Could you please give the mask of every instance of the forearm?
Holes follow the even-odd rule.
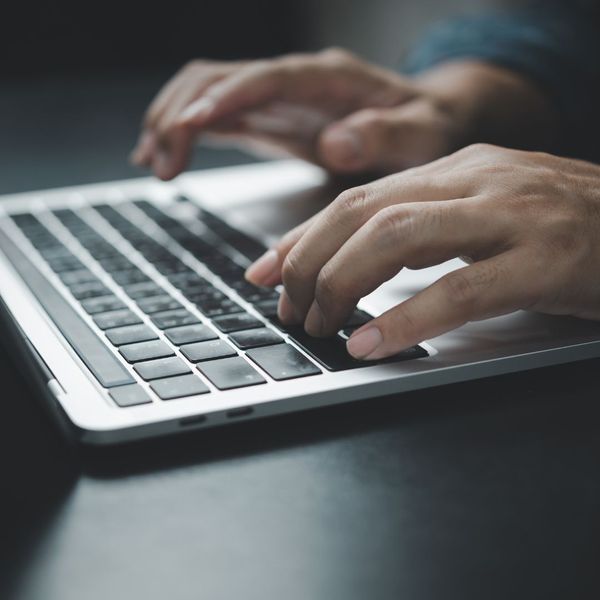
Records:
[[[476,94],[478,106],[473,107],[479,133],[516,136],[514,146],[538,147],[538,143],[553,144],[557,152],[590,159],[600,160],[600,151],[597,140],[600,134],[600,73],[597,62],[600,51],[600,8],[596,3],[573,1],[569,3],[548,0],[531,2],[526,9],[459,18],[434,27],[414,50],[405,62],[403,70],[410,75],[427,78],[446,65],[457,62],[487,65],[498,75],[504,72],[507,78],[485,76]],[[538,136],[548,113],[539,103],[540,94],[557,114],[558,125],[553,125],[549,137],[540,140]],[[517,111],[514,121],[506,120],[505,113]],[[458,84],[448,76],[445,83],[452,88]],[[509,73],[513,74],[515,85],[510,84]],[[494,78],[499,85],[487,85]],[[469,87],[469,83],[463,79],[461,86]],[[528,118],[536,122],[528,125]],[[495,109],[489,110],[487,103]]]
[[[453,150],[477,142],[483,142],[522,149],[552,151],[556,150],[560,133],[559,112],[550,100],[534,82],[521,75],[506,68],[475,60],[455,60],[439,64],[417,75],[415,81],[434,95],[452,115],[456,128],[454,133]]]

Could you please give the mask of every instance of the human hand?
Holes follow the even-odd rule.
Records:
[[[379,359],[470,322],[524,309],[600,320],[600,167],[579,161],[485,145],[474,145],[434,162],[347,191],[309,221],[287,234],[278,245],[248,269],[247,278],[256,285],[284,284],[279,306],[279,318],[288,324],[304,322],[306,332],[319,337],[338,332],[358,301],[405,267],[418,270],[457,257],[468,257],[469,265],[450,273],[354,332],[346,345],[351,355],[363,359]]]
[[[366,62],[343,50],[331,49],[314,54],[290,55],[274,59],[243,62],[193,61],[181,70],[160,92],[148,109],[140,138],[131,158],[137,165],[150,167],[161,179],[171,179],[186,167],[196,138],[201,134],[271,155],[285,154],[303,158],[337,173],[353,173],[365,171],[392,172],[433,160],[458,147],[458,112],[450,98],[435,86],[412,80]]]

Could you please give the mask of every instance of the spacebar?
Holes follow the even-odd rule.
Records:
[[[95,377],[103,387],[108,388],[135,382],[133,378],[117,358],[87,324],[82,318],[17,246],[8,238],[4,232],[0,231],[0,247],[62,334]]]

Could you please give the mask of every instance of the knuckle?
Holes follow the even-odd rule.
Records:
[[[302,267],[303,262],[299,256],[299,252],[292,250],[287,256],[283,262],[281,274],[282,274],[282,281],[285,287],[292,287],[300,281],[304,281],[309,274]]]
[[[381,209],[371,220],[371,226],[374,230],[373,240],[376,241],[380,251],[386,252],[391,247],[395,246],[401,242],[405,244],[411,237],[412,232],[414,228],[414,219],[411,211],[401,205],[393,205]]]
[[[479,142],[477,143],[471,144],[459,150],[455,153],[457,156],[471,158],[476,157],[474,158],[489,156],[494,154],[498,152],[498,147],[487,143]]]
[[[332,46],[324,49],[319,52],[317,56],[323,63],[335,68],[345,66],[351,63],[355,62],[356,58],[353,54],[344,48]]]
[[[315,285],[315,300],[322,306],[326,306],[330,304],[333,299],[339,297],[340,291],[337,279],[333,270],[326,265],[321,270],[317,278]]]
[[[342,192],[334,201],[331,206],[331,209],[336,218],[343,218],[351,215],[364,213],[368,203],[368,195],[366,190],[364,187],[360,186]]]

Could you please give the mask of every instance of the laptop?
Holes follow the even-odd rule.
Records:
[[[334,198],[323,170],[292,160],[193,172],[168,183],[146,178],[9,195],[0,199],[0,289],[5,344],[16,353],[41,391],[40,398],[69,436],[87,445],[113,444],[393,394],[429,387],[600,356],[600,323],[523,312],[469,324],[375,364],[351,359],[344,344],[351,331],[463,263],[457,260],[419,271],[405,270],[362,301],[342,330],[330,339],[311,338],[299,327],[284,327],[275,317],[279,290],[255,287],[244,280],[244,269],[283,233]]]

